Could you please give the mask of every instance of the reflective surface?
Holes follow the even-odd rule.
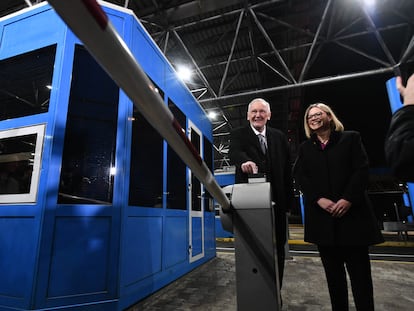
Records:
[[[0,61],[0,120],[22,117],[47,112],[49,108],[49,101],[56,47],[54,45],[6,59]]]
[[[30,189],[31,179],[33,171],[33,165],[35,150],[36,138],[36,134],[27,135],[7,138],[0,139],[0,194],[16,194],[29,193]]]
[[[64,142],[58,204],[59,203],[100,204],[111,203],[113,196],[113,177],[111,173],[115,163],[115,157],[117,122],[119,89],[108,75],[102,69],[83,47],[77,46],[75,50],[73,73],[69,102],[66,130]]]

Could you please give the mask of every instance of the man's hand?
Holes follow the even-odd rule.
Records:
[[[248,162],[244,162],[241,166],[242,172],[248,174],[257,174],[258,172],[258,168],[256,164],[252,161],[246,161]]]
[[[402,83],[402,79],[399,75],[396,79],[396,86],[399,92],[403,98],[404,104],[405,105],[414,105],[414,74],[412,75],[411,75],[407,82],[407,86],[405,88]]]

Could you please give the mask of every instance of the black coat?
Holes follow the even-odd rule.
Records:
[[[299,148],[298,155],[294,168],[294,174],[296,182],[303,194],[305,209],[304,217],[305,241],[321,245],[370,245],[380,243],[383,239],[376,218],[370,205],[367,201],[366,191],[368,184],[369,173],[368,158],[359,133],[354,131],[346,131],[342,132],[332,132],[328,143],[323,151],[315,136],[302,143]],[[322,196],[335,202],[342,198],[350,201],[352,205],[346,214],[339,218],[332,217],[329,213],[321,208],[316,202]]]
[[[293,199],[292,176],[291,171],[292,167],[288,142],[286,136],[279,130],[266,126],[266,132],[267,146],[268,150],[266,156],[261,152],[259,140],[250,126],[250,125],[233,130],[231,134],[230,147],[229,155],[231,164],[235,165],[236,169],[235,183],[248,183],[248,175],[241,171],[241,164],[247,161],[253,161],[259,166],[259,173],[265,173],[271,185],[272,190],[273,200],[276,204],[277,211],[282,212],[284,215],[289,208],[290,210]]]
[[[414,182],[414,105],[407,105],[396,111],[392,117],[385,143],[385,153],[387,161],[396,176],[406,181]]]

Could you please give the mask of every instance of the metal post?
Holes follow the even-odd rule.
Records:
[[[237,302],[237,311],[256,311],[281,310],[280,288],[278,276],[278,271],[273,209],[271,199],[271,192],[270,183],[264,182],[262,183],[242,184],[238,184],[226,187],[223,190],[231,195],[233,211],[227,214],[221,213],[223,228],[234,233],[235,245]]]

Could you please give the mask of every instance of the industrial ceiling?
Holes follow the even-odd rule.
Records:
[[[181,65],[189,66],[193,73],[192,79],[185,83],[204,109],[217,114],[213,124],[216,169],[227,169],[229,165],[228,154],[229,134],[232,129],[246,123],[247,104],[254,98],[263,97],[271,103],[272,113],[271,125],[284,131],[288,136],[293,154],[300,142],[305,88],[317,85],[332,84],[347,80],[355,80],[370,76],[392,77],[400,64],[411,66],[414,58],[414,0],[408,0],[255,0],[115,0],[110,2],[132,10],[175,68]],[[0,5],[0,17],[43,1],[17,0],[1,0]]]

